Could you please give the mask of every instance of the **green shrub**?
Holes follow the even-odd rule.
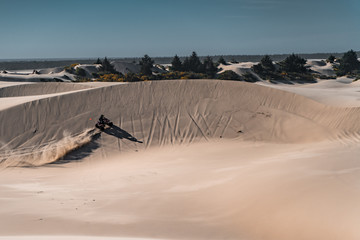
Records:
[[[336,57],[332,55],[330,55],[326,61],[330,63],[334,63],[336,59]]]
[[[97,79],[96,80],[96,81],[107,82],[123,82],[124,80],[122,76],[123,75],[111,73],[106,73],[108,74],[103,74]]]
[[[143,81],[137,74],[130,72],[124,75],[124,81],[127,82],[136,82]]]
[[[306,66],[305,68],[306,60],[297,55],[293,54],[289,56],[286,59],[281,62],[280,61],[281,71],[291,73],[302,73],[306,72]]]
[[[222,57],[224,56],[220,56],[220,57],[217,62],[217,63],[225,65],[228,65],[224,58]]]
[[[269,55],[265,55],[258,64],[253,66],[252,68],[254,72],[260,76],[261,78],[270,80],[274,78],[276,68],[275,67],[272,60]]]
[[[179,57],[176,55],[175,55],[171,63],[171,65],[170,69],[173,71],[181,71],[183,70],[183,66],[181,61]]]
[[[227,70],[222,73],[218,75],[218,79],[225,80],[241,80],[241,77],[233,71],[231,70]]]
[[[78,67],[78,69],[77,67],[75,73],[77,76],[84,77],[86,76],[86,71],[82,68]]]
[[[69,73],[71,74],[75,74],[75,68],[74,70],[75,66],[79,65],[79,63],[75,63],[70,65],[65,67],[64,66],[64,70]]]
[[[153,75],[152,74],[152,70],[154,62],[148,55],[144,55],[144,57],[140,60],[139,64],[141,65],[141,74],[149,76]]]
[[[89,82],[92,80],[90,78],[82,77],[78,76],[78,78],[77,76],[75,82]]]
[[[242,77],[242,81],[243,80],[247,82],[257,82],[258,80],[253,74],[249,73],[245,73]]]
[[[103,72],[107,74],[110,73],[114,74],[118,74],[118,73],[115,69],[114,67],[107,58],[106,56],[103,61],[100,63],[102,64],[100,68],[100,72]]]
[[[337,75],[342,76],[348,74],[353,74],[360,70],[360,63],[357,59],[357,55],[355,51],[351,50],[347,52],[346,52],[340,60],[340,64],[337,69],[333,69],[335,70]]]

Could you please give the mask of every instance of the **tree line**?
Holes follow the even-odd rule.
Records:
[[[142,57],[138,63],[140,66],[140,73],[130,73],[124,74],[117,72],[106,56],[102,61],[99,57],[95,63],[100,65],[99,72],[92,75],[100,81],[127,81],[132,82],[136,81],[174,79],[189,79],[210,78],[232,80],[240,80],[253,82],[258,80],[253,74],[247,73],[241,76],[230,70],[217,74],[221,69],[219,68],[220,64],[225,65],[230,64],[221,56],[215,63],[209,55],[202,62],[195,51],[182,61],[178,55],[174,56],[168,71],[161,73],[153,73],[155,61],[147,54]],[[292,81],[296,80],[307,81],[314,81],[314,75],[306,65],[307,60],[293,53],[287,57],[282,61],[275,63],[269,55],[265,55],[260,62],[252,67],[253,71],[264,80],[278,81],[285,80]],[[356,51],[350,50],[344,54],[341,59],[337,59],[332,55],[326,60],[334,65],[334,69],[337,75],[340,76],[351,74],[360,74],[360,63],[357,58]],[[84,77],[84,73],[78,69],[74,73]]]

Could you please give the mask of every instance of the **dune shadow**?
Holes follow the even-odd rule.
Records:
[[[63,157],[54,162],[47,164],[48,167],[53,166],[58,166],[72,162],[81,161],[85,158],[91,155],[94,151],[100,147],[100,145],[97,140],[101,137],[101,132],[98,133],[94,135],[93,134],[91,141],[83,146],[73,150],[68,153]],[[125,139],[134,142],[138,143],[142,143],[144,142],[140,141],[126,131],[115,125],[112,126],[112,127],[104,129],[102,132],[120,139]]]
[[[275,80],[269,80],[270,83],[275,84],[285,84],[289,85],[300,84],[304,84],[317,83],[317,81],[318,80],[314,79],[309,80],[311,79],[306,80],[300,79],[290,79],[292,80],[284,79],[277,79]]]
[[[144,142],[140,141],[133,136],[129,133],[126,131],[115,125],[114,125],[109,128],[104,129],[103,132],[109,135],[115,136],[116,137],[120,139],[126,139],[130,141],[139,143],[143,143]]]

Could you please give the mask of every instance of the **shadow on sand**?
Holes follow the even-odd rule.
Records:
[[[127,139],[127,140],[139,143],[143,143],[143,142],[136,139],[136,138],[126,131],[115,125],[114,125],[109,128],[104,129],[103,132],[109,135],[115,136],[116,137],[120,139]]]

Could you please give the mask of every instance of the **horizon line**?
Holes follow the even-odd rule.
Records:
[[[98,57],[63,57],[59,58],[55,57],[49,57],[27,58],[0,58],[0,61],[44,61],[48,60],[53,61],[59,60],[57,61],[66,60],[93,60],[99,58],[106,58],[104,57],[111,59],[139,59],[143,57],[144,56],[136,56],[118,57],[120,56],[115,57],[111,56],[112,57],[105,56],[101,57],[97,56]],[[236,57],[243,56],[263,56],[267,55],[272,56],[278,56],[295,54],[300,55],[306,55],[327,54],[342,54],[346,52],[325,52],[299,53],[293,52],[291,53],[276,53],[268,54],[270,53],[260,54],[227,54],[205,55],[197,55],[200,57],[206,57],[208,56],[213,57],[217,57],[224,56],[222,57],[231,56],[238,56]],[[187,55],[183,56],[182,56],[176,54],[175,55],[169,56],[152,56],[148,55],[152,58],[171,58],[177,55],[177,56],[181,58],[184,57],[188,57]],[[360,50],[355,50],[351,49],[348,51],[352,50],[360,54]],[[191,52],[195,52],[197,51],[193,51]],[[145,54],[143,55],[147,55],[149,54]]]

